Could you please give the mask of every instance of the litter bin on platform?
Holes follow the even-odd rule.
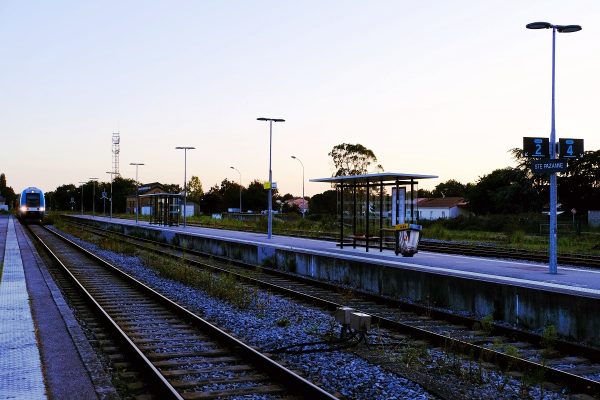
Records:
[[[395,255],[401,254],[405,257],[411,257],[418,252],[418,245],[422,228],[422,225],[412,224],[398,224],[394,226],[395,232]]]

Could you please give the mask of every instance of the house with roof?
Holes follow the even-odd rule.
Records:
[[[301,213],[305,213],[308,211],[309,207],[309,200],[305,199],[301,197],[295,197],[297,198],[293,198],[286,201],[287,205],[292,208],[297,207],[300,211]]]
[[[462,197],[443,197],[441,198],[421,198],[417,200],[418,218],[420,220],[433,220],[449,218],[455,218],[462,215],[470,215],[467,206],[468,202]]]
[[[162,185],[158,182],[154,182],[139,186],[138,191],[139,196],[159,193],[163,193],[164,189]],[[134,193],[126,197],[126,213],[135,213],[136,203],[137,198],[136,193]],[[142,214],[146,214],[144,211],[144,207],[151,207],[151,199],[148,197],[139,197],[140,207],[142,211]]]

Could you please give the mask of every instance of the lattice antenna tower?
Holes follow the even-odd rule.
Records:
[[[115,175],[119,175],[119,164],[120,142],[120,133],[117,132],[112,134],[112,152],[113,166],[112,171]]]

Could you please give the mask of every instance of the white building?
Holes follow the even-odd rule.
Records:
[[[444,198],[422,198],[417,200],[418,218],[420,220],[433,220],[449,218],[455,218],[461,215],[469,215],[467,208],[466,210],[467,203],[465,199],[461,197],[446,197]]]

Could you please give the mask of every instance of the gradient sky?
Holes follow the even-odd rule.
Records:
[[[136,170],[128,163],[141,161],[140,182],[183,183],[183,153],[174,146],[196,146],[188,155],[188,176],[198,175],[206,189],[226,178],[237,181],[239,175],[228,167],[235,166],[241,171],[245,187],[252,179],[268,180],[268,124],[256,121],[257,116],[283,118],[288,121],[273,126],[273,175],[283,193],[301,194],[301,167],[290,155],[296,155],[304,162],[306,179],[330,176],[334,169],[328,153],[338,143],[361,143],[374,151],[386,171],[437,175],[441,178],[420,184],[427,189],[450,178],[469,183],[497,168],[514,165],[508,150],[522,145],[522,136],[550,136],[551,30],[527,31],[525,24],[535,21],[582,25],[584,31],[557,35],[557,137],[584,138],[587,151],[600,149],[596,120],[600,89],[600,1],[594,1],[186,1],[0,1],[0,169],[16,192],[31,184],[46,190],[95,177],[108,181],[112,162],[111,132],[121,132],[120,173],[134,179]],[[307,195],[327,190],[327,185],[306,182]]]

